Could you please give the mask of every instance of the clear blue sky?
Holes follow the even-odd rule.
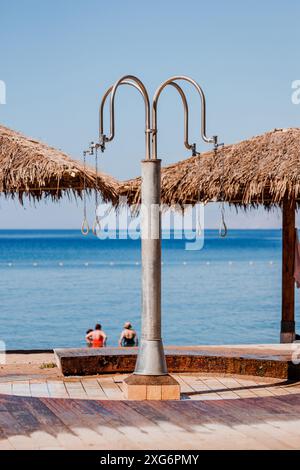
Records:
[[[296,0],[237,1],[233,0],[159,0],[145,1],[125,0],[0,0],[0,80],[5,80],[7,87],[7,105],[0,105],[1,123],[62,149],[75,158],[80,158],[82,149],[97,136],[98,104],[104,90],[124,73],[136,74],[146,83],[151,95],[162,81],[174,74],[185,74],[195,78],[202,86],[207,96],[208,134],[219,134],[221,140],[228,144],[277,127],[297,127],[300,121],[300,107],[291,103],[291,82],[300,78],[299,56],[300,52],[300,3]],[[101,169],[123,179],[137,175],[140,171],[139,162],[144,155],[143,108],[140,98],[133,90],[123,88],[119,93],[116,112],[117,118],[116,139],[109,146],[101,162]],[[38,204],[35,209],[27,205],[25,211],[15,203],[0,200],[0,228],[15,227],[78,227],[81,223],[81,206],[69,202]],[[165,164],[187,157],[189,153],[183,148],[182,137],[183,118],[179,98],[169,89],[161,99],[159,110],[159,153]],[[278,214],[265,215],[261,210],[245,217],[228,214],[229,226],[277,226],[280,221]],[[197,135],[199,110],[197,96],[189,91],[192,109],[191,126],[191,139],[200,141]],[[206,225],[213,227],[219,224],[218,206],[212,205],[206,212]]]

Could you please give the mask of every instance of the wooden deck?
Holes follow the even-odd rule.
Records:
[[[252,377],[230,376],[222,375],[216,376],[208,374],[172,374],[175,379],[179,382],[181,389],[182,399],[201,400],[210,400],[252,398],[266,396],[276,396],[287,395],[295,393],[300,393],[300,383],[279,379]],[[123,380],[128,376],[125,374],[91,377],[83,377],[55,379],[20,379],[16,377],[12,380],[5,378],[0,378],[0,394],[17,396],[57,398],[112,400],[123,400]]]
[[[284,380],[247,377],[216,376],[199,374],[182,374],[175,376],[181,385],[182,397],[181,402],[145,402],[123,401],[122,386],[123,375],[118,374],[113,376],[56,380],[48,379],[9,380],[2,377],[0,384],[0,449],[182,449],[300,449],[300,384],[288,382]]]

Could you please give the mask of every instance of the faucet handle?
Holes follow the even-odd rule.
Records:
[[[94,155],[94,150],[96,147],[95,143],[92,141],[91,143],[90,141],[89,149],[89,153],[90,155]]]
[[[101,152],[103,153],[105,149],[105,144],[107,141],[106,135],[105,134],[101,134],[99,140],[99,144]]]

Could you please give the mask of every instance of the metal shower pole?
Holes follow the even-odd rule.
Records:
[[[99,111],[100,138],[99,145],[104,152],[106,143],[113,140],[115,133],[115,115],[114,104],[116,92],[120,85],[129,85],[134,87],[143,95],[145,107],[145,158],[141,163],[142,184],[141,189],[141,201],[142,205],[141,214],[142,262],[142,332],[139,350],[134,374],[142,376],[161,376],[168,375],[161,334],[161,212],[160,208],[161,202],[161,160],[157,158],[157,103],[162,90],[168,85],[173,86],[180,94],[184,109],[184,143],[186,147],[196,153],[196,145],[188,142],[188,105],[184,91],[175,81],[184,80],[194,85],[200,95],[202,108],[201,115],[201,136],[204,142],[217,144],[217,137],[207,138],[206,133],[206,116],[205,97],[201,88],[194,80],[184,76],[176,76],[169,79],[162,84],[155,93],[152,105],[152,128],[150,127],[151,115],[149,97],[145,86],[136,76],[126,75],[121,78],[111,87],[107,90],[102,99]],[[103,114],[106,99],[110,94],[110,136],[104,135]],[[152,134],[152,155],[151,152],[151,145],[150,134]]]

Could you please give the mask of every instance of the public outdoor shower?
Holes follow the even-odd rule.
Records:
[[[206,144],[213,144],[214,151],[218,149],[218,137],[214,135],[208,138],[206,130],[206,101],[204,93],[199,84],[191,78],[183,75],[173,76],[162,83],[157,89],[150,104],[149,95],[145,86],[140,79],[132,75],[125,75],[115,82],[103,95],[99,110],[99,142],[91,145],[90,153],[99,148],[103,153],[107,144],[113,140],[115,135],[115,99],[117,91],[121,85],[127,85],[135,88],[142,96],[145,109],[145,158],[141,163],[141,173],[142,177],[141,192],[142,208],[141,212],[142,278],[142,329],[141,340],[134,374],[142,376],[164,376],[168,374],[164,352],[161,331],[161,213],[160,209],[161,199],[161,161],[158,157],[157,144],[158,124],[157,126],[158,103],[161,93],[167,86],[171,86],[177,90],[182,101],[184,112],[184,145],[195,157],[197,153],[196,143],[189,143],[189,107],[185,92],[177,82],[183,81],[187,82],[195,88],[200,98],[201,115],[200,124],[200,137]],[[104,109],[107,98],[110,97],[110,120],[109,133],[104,131]],[[157,236],[149,236],[149,234],[157,234]]]

